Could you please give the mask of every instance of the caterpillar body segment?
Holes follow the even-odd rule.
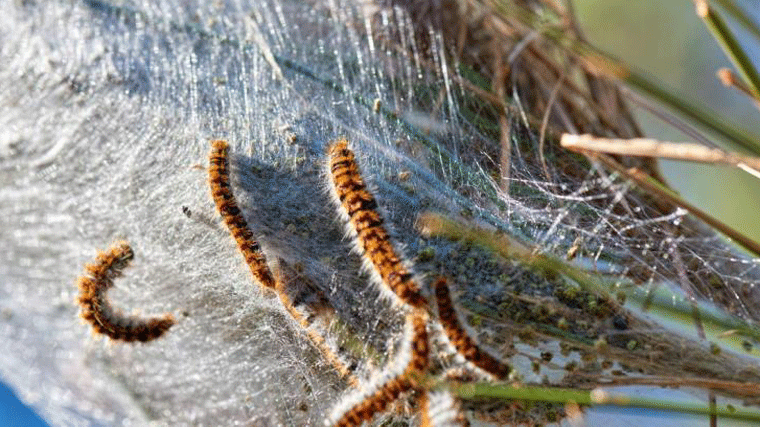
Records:
[[[211,143],[212,147],[209,156],[208,180],[213,200],[229,231],[237,243],[238,247],[250,269],[252,274],[259,284],[266,288],[275,289],[275,281],[259,244],[254,238],[238,206],[231,187],[229,175],[228,142],[220,140],[216,140]]]
[[[406,332],[401,353],[395,358],[390,367],[385,370],[386,374],[378,381],[365,388],[363,392],[348,396],[343,403],[338,405],[331,420],[326,421],[326,426],[345,427],[358,426],[365,422],[371,421],[376,414],[384,411],[403,393],[419,389],[418,378],[425,374],[428,367],[430,350],[427,329],[427,314],[421,310],[415,310],[406,318]]]
[[[427,303],[412,275],[404,265],[393,246],[383,223],[383,219],[378,211],[377,201],[369,191],[362,177],[354,154],[348,147],[348,141],[342,138],[333,142],[328,149],[329,172],[333,197],[341,214],[347,221],[349,233],[353,236],[360,253],[376,276],[381,287],[397,297],[400,302],[414,308],[426,307]]]
[[[447,338],[460,354],[468,361],[477,367],[501,380],[506,379],[512,371],[512,368],[478,347],[476,343],[467,333],[459,320],[452,301],[446,279],[441,277],[437,279],[434,287],[436,300],[438,307],[439,318]]]
[[[122,275],[123,271],[134,257],[134,252],[128,243],[124,241],[115,242],[106,252],[99,252],[95,262],[85,266],[85,275],[78,277],[77,284],[79,294],[76,301],[81,307],[80,317],[92,326],[95,333],[104,335],[115,341],[134,342],[134,341],[145,342],[158,338],[168,331],[176,322],[172,314],[166,314],[160,317],[146,318],[125,315],[111,305],[106,296],[107,291],[113,286],[113,279]]]

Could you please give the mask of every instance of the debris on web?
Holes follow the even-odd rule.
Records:
[[[682,210],[657,201],[611,169],[560,149],[555,135],[571,126],[588,133],[636,133],[625,111],[618,122],[600,114],[601,101],[583,91],[546,62],[558,51],[542,54],[545,41],[518,31],[508,44],[493,44],[494,36],[469,18],[447,23],[443,14],[426,12],[422,2],[376,2],[368,9],[351,2],[306,2],[291,0],[186,3],[173,0],[116,2],[90,0],[71,3],[6,2],[2,77],[8,147],[1,158],[8,185],[1,206],[4,230],[16,230],[12,248],[1,262],[9,278],[22,277],[40,288],[14,286],[9,292],[21,316],[52,304],[38,295],[67,295],[82,263],[73,261],[80,247],[95,247],[119,227],[150,254],[129,274],[157,279],[131,291],[173,296],[183,319],[164,346],[114,351],[81,346],[81,337],[47,332],[71,321],[72,310],[46,310],[49,322],[24,322],[28,337],[1,329],[8,344],[43,356],[60,343],[93,374],[72,377],[58,360],[7,355],[10,375],[30,393],[52,389],[47,411],[64,421],[73,407],[81,422],[140,423],[149,416],[169,424],[317,425],[352,387],[334,371],[362,379],[384,371],[403,342],[404,316],[371,281],[331,201],[324,149],[342,135],[350,140],[368,192],[383,209],[384,242],[393,242],[394,266],[403,266],[402,283],[420,308],[435,295],[434,277],[447,276],[455,315],[472,340],[511,368],[505,388],[513,383],[587,390],[603,385],[677,386],[711,390],[728,398],[758,403],[758,357],[760,309],[760,266]],[[565,416],[565,404],[491,399],[460,401],[464,417],[499,422],[553,422]],[[456,353],[434,343],[425,390],[481,381]],[[267,298],[261,288],[276,288],[273,275],[266,273],[257,241],[266,245],[269,260],[284,259],[290,266],[282,299]],[[205,166],[211,138],[235,141],[235,157],[214,156],[213,172],[235,170],[228,182],[215,174],[212,201]],[[514,51],[514,69],[493,80],[482,75],[496,60],[483,41]],[[564,82],[554,105],[571,114],[547,116],[547,132],[538,131],[555,83]],[[609,81],[587,81],[609,97],[616,110],[624,108]],[[71,390],[92,390],[84,404],[71,396]],[[412,409],[391,416],[410,421]],[[431,303],[430,332],[437,326]],[[42,374],[29,381],[17,373]],[[387,269],[385,280],[400,270]]]

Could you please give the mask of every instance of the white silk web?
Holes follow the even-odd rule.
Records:
[[[0,259],[0,337],[9,346],[0,355],[0,374],[53,425],[142,425],[148,421],[177,425],[319,425],[347,388],[275,299],[256,287],[216,212],[205,181],[209,140],[226,139],[231,144],[234,188],[246,218],[271,261],[277,260],[298,288],[294,300],[362,379],[377,373],[400,344],[402,318],[370,288],[327,194],[323,165],[325,144],[340,135],[350,139],[397,242],[429,294],[432,275],[446,274],[480,340],[520,367],[526,380],[537,382],[546,376],[559,385],[579,385],[581,377],[565,378],[566,364],[591,351],[602,336],[612,348],[612,370],[635,364],[645,336],[661,342],[673,336],[651,321],[612,312],[578,314],[609,304],[556,275],[539,272],[519,260],[506,260],[469,243],[422,237],[414,222],[422,212],[435,211],[511,235],[543,254],[564,259],[571,249],[577,255],[568,262],[647,300],[650,289],[665,289],[708,314],[735,315],[752,323],[760,319],[757,260],[743,256],[682,211],[663,212],[619,176],[547,143],[548,171],[540,167],[537,134],[527,131],[515,91],[508,188],[502,184],[501,148],[486,120],[492,112],[459,84],[472,74],[453,59],[444,39],[433,31],[422,46],[410,19],[401,9],[384,9],[370,2],[273,0],[253,1],[63,1],[5,1],[0,8],[0,182],[0,234],[7,249]],[[150,313],[174,312],[179,322],[164,339],[141,346],[103,345],[76,318],[74,283],[84,263],[118,237],[127,239],[135,249],[135,260],[110,295],[119,305]],[[750,357],[728,356],[719,363],[712,359],[696,367],[729,382],[758,355],[749,337]],[[529,364],[545,352],[564,352],[568,352],[533,375]],[[689,337],[698,321],[687,316],[683,340],[697,350],[707,346]],[[573,334],[572,345],[554,335],[563,320]],[[664,363],[646,373],[659,374],[676,368]],[[743,379],[759,378],[756,368]]]

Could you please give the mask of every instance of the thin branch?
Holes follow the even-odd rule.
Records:
[[[590,135],[578,135],[562,134],[560,144],[564,148],[577,152],[590,151],[594,152],[628,156],[663,158],[712,164],[723,164],[738,167],[742,164],[760,170],[760,158],[744,156],[732,152],[728,152],[715,148],[711,148],[700,144],[688,143],[665,142],[646,138],[623,139],[603,138]]]
[[[753,100],[756,107],[760,110],[760,96],[755,95],[747,85],[736,77],[736,75],[728,68],[720,68],[716,73],[716,75],[723,85],[727,87],[731,87]]]
[[[760,27],[751,20],[746,13],[737,6],[734,0],[713,0],[713,2],[718,3],[722,9],[723,9],[734,19],[759,40],[760,40]]]
[[[483,383],[470,383],[466,384],[454,384],[451,388],[453,393],[463,399],[495,398],[525,400],[549,402],[574,402],[580,405],[611,405],[623,407],[664,410],[675,412],[707,416],[714,414],[721,418],[743,420],[760,421],[760,413],[732,408],[712,408],[708,405],[683,403],[657,399],[634,397],[617,394],[613,394],[601,389],[596,389],[589,392],[562,388],[540,387],[522,385],[517,386]]]
[[[726,55],[738,70],[749,87],[752,94],[756,96],[760,95],[760,76],[745,51],[741,46],[721,16],[712,8],[711,8],[706,0],[694,0],[697,14],[703,20],[713,36],[720,45]]]

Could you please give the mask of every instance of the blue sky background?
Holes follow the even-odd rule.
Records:
[[[46,427],[49,425],[41,419],[33,410],[20,401],[13,390],[0,380],[0,425],[7,427]]]

